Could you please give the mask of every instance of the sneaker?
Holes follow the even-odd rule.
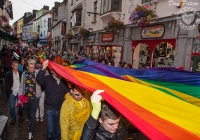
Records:
[[[36,118],[37,123],[39,120],[39,118]]]
[[[16,122],[16,120],[12,120],[10,123],[10,125],[14,125]]]
[[[43,117],[41,117],[40,120],[42,123],[44,121]]]

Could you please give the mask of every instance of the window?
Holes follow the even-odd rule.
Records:
[[[41,29],[43,25],[43,23],[41,19]]]
[[[75,12],[76,18],[75,26],[81,26],[81,22],[82,14],[82,10],[77,11]]]
[[[122,4],[122,0],[102,0],[101,12],[102,14],[112,11],[121,11]]]
[[[111,9],[112,11],[117,10],[121,10],[121,2],[123,1],[119,0],[112,0]]]
[[[152,1],[154,0],[142,0],[142,4]]]
[[[46,37],[45,32],[44,30],[44,37]]]
[[[96,1],[93,3],[94,7],[94,13],[98,13],[97,12],[97,1]],[[97,16],[98,15],[94,14],[93,17],[93,21],[96,22]]]
[[[46,20],[44,20],[44,28],[45,26]]]
[[[73,0],[71,0],[71,5],[73,5]]]

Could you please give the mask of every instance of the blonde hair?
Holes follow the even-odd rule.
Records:
[[[36,63],[37,62],[33,59],[29,59],[27,62],[27,65],[32,64],[30,65],[35,65]]]

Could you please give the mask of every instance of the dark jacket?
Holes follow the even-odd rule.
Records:
[[[13,91],[12,92],[13,82],[13,71],[12,70],[8,72],[7,72],[5,76],[5,89],[7,94],[11,94]],[[22,72],[21,71],[18,71],[19,75],[19,81],[20,79],[19,84],[21,80]]]
[[[101,126],[97,126],[97,120],[95,120],[91,115],[85,124],[82,133],[81,140],[126,140],[127,138],[127,133],[123,126],[121,125],[120,124],[116,132],[113,134],[107,131]]]
[[[45,97],[44,106],[46,109],[55,110],[60,110],[61,108],[62,102],[63,104],[65,94],[69,92],[69,89],[66,83],[65,83],[61,80],[58,86],[56,79],[52,76],[52,74],[44,76],[46,72],[44,70],[40,70],[38,73],[36,80],[38,84],[40,84],[43,88],[44,86],[45,93]]]

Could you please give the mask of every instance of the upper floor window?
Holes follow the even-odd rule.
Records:
[[[98,13],[97,12],[97,0],[93,3],[94,11],[94,13]],[[95,22],[97,19],[97,15],[95,14],[93,16],[93,21]]]
[[[45,26],[46,20],[44,20],[44,28]]]
[[[106,13],[110,11],[121,11],[122,4],[122,0],[102,0],[101,12],[102,14]]]
[[[73,5],[73,0],[71,0],[71,5]]]
[[[41,19],[41,27],[40,25],[41,29],[43,25],[43,21]]]
[[[142,4],[152,1],[154,0],[142,0]]]

